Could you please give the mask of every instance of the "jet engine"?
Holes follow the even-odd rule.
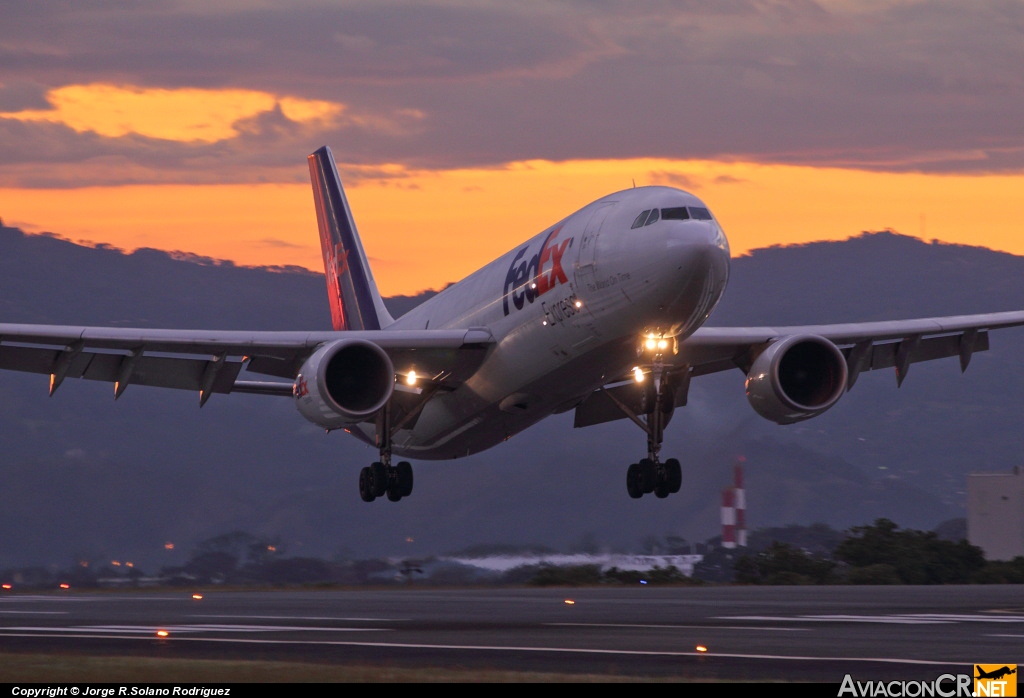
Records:
[[[816,335],[794,335],[773,342],[757,357],[747,375],[746,392],[749,402],[762,417],[780,424],[799,422],[821,414],[835,404],[844,393],[847,382],[847,366],[844,354],[831,342]]]
[[[384,350],[372,342],[354,338],[342,339],[322,345],[303,364],[293,386],[293,393],[298,410],[307,419],[317,425],[329,429],[341,428],[369,419],[382,409],[392,395],[395,380],[393,364]]]

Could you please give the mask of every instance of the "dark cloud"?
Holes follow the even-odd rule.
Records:
[[[331,144],[339,160],[354,166],[388,162],[423,167],[489,166],[515,160],[643,157],[704,158],[853,167],[892,171],[1007,172],[1024,169],[1024,133],[1018,123],[1024,108],[1024,4],[999,0],[874,3],[869,9],[835,2],[732,0],[720,3],[630,2],[493,3],[347,2],[239,3],[217,6],[188,2],[55,3],[47,0],[8,7],[0,31],[0,103],[8,109],[40,107],[39,87],[100,82],[151,87],[243,88],[347,105],[342,118],[329,128],[297,124],[273,111],[239,123],[240,137],[204,146],[133,137],[105,138],[48,125],[0,123],[0,176],[5,182],[61,179],[43,164],[120,162],[126,179],[243,181],[304,176],[300,158],[323,143]]]
[[[45,96],[49,88],[45,85],[29,80],[14,80],[5,82],[0,81],[0,112],[45,109],[50,106]]]

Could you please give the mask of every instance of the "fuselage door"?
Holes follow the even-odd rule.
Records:
[[[577,291],[584,299],[584,303],[588,304],[586,298],[595,296],[597,289],[598,240],[604,220],[613,207],[614,201],[596,205],[585,226],[576,260],[574,273]],[[588,308],[593,312],[596,308]]]

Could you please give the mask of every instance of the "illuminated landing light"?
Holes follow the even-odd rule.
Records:
[[[167,550],[172,550],[174,549],[174,545],[172,542],[168,542],[164,544],[164,548]]]
[[[164,629],[160,629],[156,631],[156,636],[159,637],[164,638],[169,636],[169,632]]]
[[[574,304],[577,309],[582,308],[583,304],[582,301],[578,300],[576,300]]]
[[[70,585],[67,583],[61,583],[59,586],[59,588],[66,590],[70,588]]]
[[[203,595],[198,593],[195,593],[190,597],[194,600],[201,600],[203,599]]]
[[[0,587],[4,590],[10,590],[13,588],[11,584],[7,583],[6,583],[1,586]]]
[[[548,324],[547,320],[543,320],[542,322],[542,326],[547,326]]]
[[[414,370],[410,370],[406,376],[405,381],[407,385],[411,386],[415,386],[417,381],[418,376]]]
[[[571,599],[565,599],[564,602],[565,605],[575,605],[575,601]]]
[[[633,370],[634,380],[639,383],[644,381],[644,374],[642,370],[638,367],[634,367]]]
[[[649,351],[654,351],[656,350],[663,351],[668,348],[669,345],[668,340],[663,337],[658,337],[654,335],[647,335],[647,336],[644,342],[644,348]]]
[[[697,652],[702,653],[706,653],[708,650],[706,646],[702,645],[697,645],[695,649]]]

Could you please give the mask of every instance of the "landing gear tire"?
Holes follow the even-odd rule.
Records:
[[[413,470],[410,463],[403,461],[394,466],[390,466],[380,462],[375,462],[370,466],[362,468],[359,479],[359,492],[363,501],[372,502],[378,497],[386,496],[391,501],[397,501],[411,494],[413,487]]]
[[[664,464],[665,479],[668,493],[676,493],[680,490],[682,481],[681,465],[678,459],[670,458]]]
[[[372,482],[373,475],[370,467],[365,467],[361,469],[359,479],[359,491],[361,499],[366,502],[372,502],[377,497],[374,493]]]
[[[682,478],[681,465],[677,459],[672,458],[663,463],[658,463],[650,458],[644,458],[638,463],[631,464],[627,471],[627,490],[630,497],[636,499],[641,498],[644,494],[653,493],[659,498],[665,498],[681,489]]]
[[[639,467],[641,474],[641,488],[643,493],[650,493],[654,491],[658,482],[657,471],[655,462],[648,458],[640,460]]]
[[[413,471],[410,463],[403,461],[395,465],[395,480],[402,497],[409,496],[413,489]]]
[[[641,484],[642,476],[639,464],[635,463],[630,465],[627,471],[627,490],[631,498],[637,499],[641,498],[643,494],[642,483]]]
[[[370,484],[374,497],[378,497],[382,496],[387,492],[388,486],[388,468],[382,462],[375,462],[370,467],[371,476],[370,480]]]
[[[413,476],[411,464],[403,461],[397,464],[397,466],[388,468],[389,478],[389,483],[387,489],[387,496],[390,501],[398,501],[411,493],[413,484]]]

